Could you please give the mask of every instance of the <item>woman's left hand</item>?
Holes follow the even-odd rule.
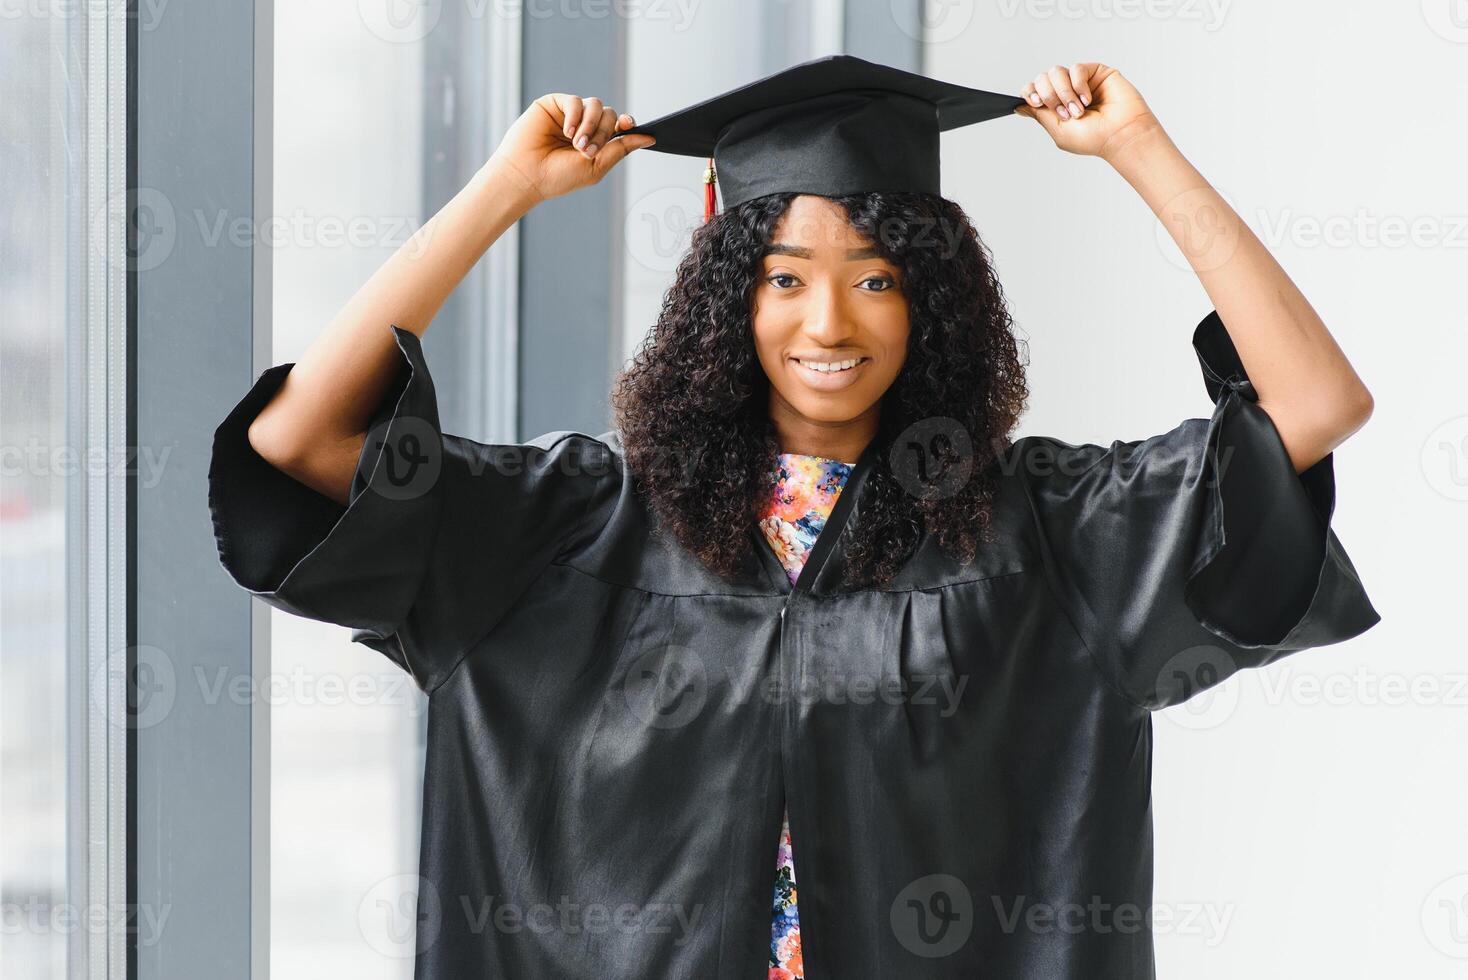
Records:
[[[1128,141],[1132,132],[1141,132],[1160,125],[1136,88],[1115,68],[1093,62],[1054,67],[1038,75],[1020,91],[1027,104],[1016,107],[1015,112],[1037,120],[1062,150],[1083,155],[1106,156]],[[1111,139],[1124,131],[1126,135],[1117,140]]]

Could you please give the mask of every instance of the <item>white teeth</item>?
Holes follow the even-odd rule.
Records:
[[[862,361],[861,357],[837,362],[810,362],[797,359],[802,366],[818,371],[827,373],[845,370],[855,366]]]

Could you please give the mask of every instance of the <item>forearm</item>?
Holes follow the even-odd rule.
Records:
[[[263,409],[250,429],[251,442],[261,454],[276,464],[314,453],[322,446],[339,446],[364,432],[370,417],[401,369],[401,358],[388,326],[395,324],[421,337],[447,298],[493,243],[534,205],[536,197],[520,175],[493,157],[464,188],[412,236],[363,284],[298,360],[273,400]]]
[[[1363,423],[1371,410],[1371,396],[1320,318],[1270,252],[1208,181],[1191,165],[1159,125],[1141,124],[1115,133],[1103,155],[1153,210],[1191,265],[1228,330],[1263,407],[1269,412],[1300,469],[1319,459]]]

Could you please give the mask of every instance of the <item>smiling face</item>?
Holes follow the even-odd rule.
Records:
[[[853,228],[843,207],[824,197],[804,195],[794,198],[775,229],[753,297],[753,331],[758,357],[771,383],[769,412],[780,438],[781,449],[852,461],[876,433],[881,399],[899,373],[906,358],[909,329],[908,299],[903,289],[902,269],[879,256],[871,240]]]

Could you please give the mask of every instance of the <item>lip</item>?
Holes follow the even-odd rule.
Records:
[[[804,366],[794,357],[789,359],[795,374],[810,388],[827,392],[841,390],[855,383],[859,376],[871,363],[871,357],[866,357],[857,365],[844,371],[833,373],[820,372]]]

